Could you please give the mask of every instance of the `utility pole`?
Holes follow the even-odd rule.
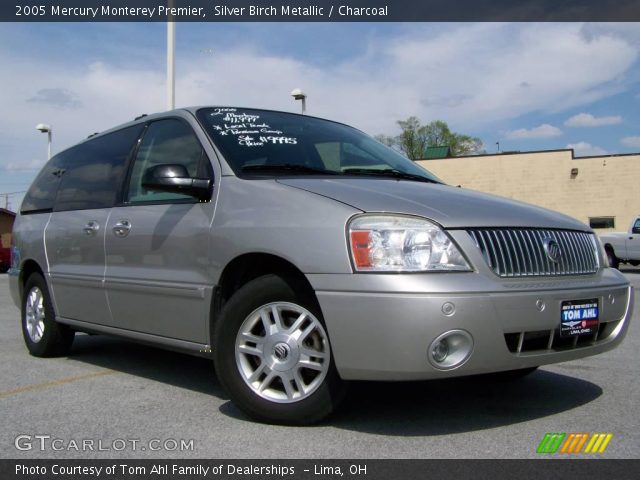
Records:
[[[167,98],[167,110],[173,110],[175,107],[175,24],[173,15],[169,14],[167,20]],[[168,8],[174,8],[174,0],[168,0]]]
[[[13,192],[8,192],[0,193],[0,198],[4,196],[4,208],[9,211],[9,197],[13,195],[17,195],[19,194],[26,193],[26,191],[17,191]]]

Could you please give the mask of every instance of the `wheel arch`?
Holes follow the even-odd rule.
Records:
[[[241,255],[230,261],[223,270],[213,294],[210,321],[210,332],[212,336],[216,321],[224,305],[238,289],[255,279],[264,275],[273,274],[280,276],[286,280],[294,290],[308,295],[320,312],[320,307],[312,287],[305,275],[299,268],[289,261],[277,255],[266,253],[255,252]]]
[[[20,298],[22,298],[24,293],[24,287],[29,277],[34,273],[39,273],[44,279],[46,284],[48,283],[43,270],[40,266],[35,260],[31,259],[26,259],[21,266],[18,285],[19,287]]]

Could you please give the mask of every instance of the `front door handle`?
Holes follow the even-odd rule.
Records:
[[[115,236],[120,237],[125,237],[128,235],[131,228],[131,223],[127,220],[120,220],[114,225],[113,230]]]
[[[93,221],[89,221],[83,228],[83,232],[88,236],[93,236],[97,233],[99,229],[99,225],[97,222]]]

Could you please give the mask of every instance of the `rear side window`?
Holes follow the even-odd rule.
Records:
[[[109,208],[115,204],[117,194],[123,178],[127,161],[143,127],[142,125],[136,125],[88,141],[66,151],[63,164],[64,172],[59,186],[54,208],[55,211]]]
[[[50,212],[53,208],[58,188],[62,174],[64,170],[61,168],[66,152],[55,156],[45,165],[32,184],[25,196],[21,206],[21,213],[24,214],[44,212]]]

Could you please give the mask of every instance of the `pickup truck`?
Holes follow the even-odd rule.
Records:
[[[629,263],[634,266],[640,265],[640,216],[636,216],[632,221],[627,232],[617,232],[600,235],[600,239],[605,249],[610,266],[614,268],[618,268],[620,263]]]

